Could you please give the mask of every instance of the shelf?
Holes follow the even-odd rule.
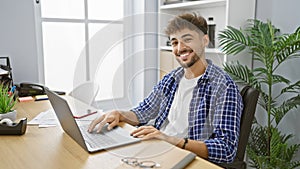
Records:
[[[217,36],[221,30],[225,29],[227,25],[233,25],[237,27],[242,27],[245,21],[250,18],[254,18],[256,0],[245,0],[247,1],[239,0],[160,0],[158,5],[159,11],[163,15],[158,19],[160,20],[159,29],[161,32],[167,25],[168,21],[178,14],[187,13],[195,13],[200,15],[205,18],[213,17],[216,24],[215,41],[215,48],[205,48],[205,58],[212,60],[215,64],[222,67],[224,63],[228,61],[235,60],[235,58],[227,58],[226,54],[222,52],[222,48],[219,45]],[[160,51],[161,59],[168,57],[173,56],[171,46],[166,46],[167,37],[161,36],[159,40]],[[170,62],[166,60],[161,61],[160,69],[165,70],[171,70],[175,68],[174,62],[177,63],[176,61]]]
[[[205,53],[211,53],[214,54],[212,53],[219,54],[223,54],[219,49],[215,48],[205,48]],[[161,46],[160,49],[164,51],[172,51],[172,47],[170,46]]]
[[[161,46],[160,49],[163,50],[168,51],[172,51],[172,47],[170,46]]]
[[[222,6],[226,5],[226,0],[201,0],[197,1],[187,1],[180,3],[171,4],[159,6],[161,10],[172,9],[193,9],[206,8],[211,7]]]

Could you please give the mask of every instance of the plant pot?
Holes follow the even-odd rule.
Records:
[[[0,115],[0,119],[8,118],[12,120],[13,121],[15,121],[16,120],[17,112],[18,111],[14,110],[12,111],[7,113],[1,114]]]

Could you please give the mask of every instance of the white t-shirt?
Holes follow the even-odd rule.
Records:
[[[191,79],[187,79],[183,76],[180,82],[177,90],[174,97],[167,119],[160,130],[166,134],[172,136],[174,136],[182,138],[187,136],[188,132],[188,119],[189,107],[192,97],[193,90],[196,85],[198,80],[201,76]]]

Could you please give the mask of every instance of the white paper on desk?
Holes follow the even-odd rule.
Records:
[[[44,112],[42,112],[35,117],[35,118],[28,122],[28,125],[39,125],[39,127],[52,127],[57,125],[58,124],[58,120],[55,114],[53,109],[50,109]]]

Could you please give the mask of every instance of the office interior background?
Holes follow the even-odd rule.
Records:
[[[134,20],[136,24],[129,28],[125,27],[122,30],[130,36],[129,40],[124,40],[125,44],[117,42],[113,40],[119,36],[115,34],[110,36],[106,34],[105,38],[93,39],[87,39],[83,36],[79,37],[71,37],[77,33],[72,33],[55,40],[61,44],[62,52],[55,48],[47,59],[45,53],[52,48],[43,49],[41,29],[47,30],[52,27],[59,29],[68,29],[68,27],[56,27],[51,24],[61,20],[52,20],[46,17],[48,11],[41,13],[41,7],[36,2],[36,0],[0,0],[0,56],[9,56],[11,63],[14,83],[29,82],[33,83],[44,84],[54,90],[62,90],[68,92],[75,86],[80,83],[81,78],[94,81],[97,77],[108,76],[112,77],[113,74],[122,74],[111,81],[119,82],[116,84],[108,83],[108,80],[100,79],[101,83],[108,86],[117,85],[112,88],[116,90],[112,95],[116,98],[103,94],[98,95],[99,103],[104,109],[116,106],[122,108],[127,108],[135,105],[150,92],[152,88],[159,80],[159,41],[158,18],[155,14],[149,16],[145,13],[157,13],[159,10],[159,2],[154,0],[115,0],[107,3],[102,1],[91,0],[81,1],[81,5],[87,2],[99,3],[103,3],[101,10],[109,9],[101,14],[94,14],[94,18],[89,21],[82,19],[78,19],[73,22],[79,25],[83,20],[83,23],[87,22],[92,25],[89,31],[84,32],[85,26],[78,26],[77,29],[90,35],[94,35],[99,28],[107,26],[100,34],[99,36],[114,30],[119,31],[118,26],[124,22],[133,22],[125,16],[137,16]],[[280,29],[281,33],[292,33],[300,24],[300,10],[299,12],[300,1],[296,0],[256,0],[253,14],[256,18],[264,21],[269,20]],[[84,48],[88,48],[84,40],[99,42],[101,45],[95,47],[96,43],[90,44],[89,48],[96,47],[98,52],[110,52],[106,48],[111,41],[115,49],[120,51],[124,51],[124,56],[111,52],[112,54],[119,56],[102,62],[106,67],[98,70],[96,65],[85,72],[78,71],[78,67],[85,66],[86,60],[79,60],[86,55]],[[300,116],[299,109],[288,114],[280,125],[283,132],[294,134],[293,142],[300,143],[300,135],[297,131],[300,127],[298,120]],[[280,69],[286,77],[295,81],[300,78],[300,73],[297,67],[300,63],[300,58],[289,62]],[[64,55],[59,55],[66,50],[74,50],[70,56]],[[107,71],[109,68],[122,63],[127,63],[122,66],[116,66],[114,72]],[[80,38],[84,41],[78,44],[74,43],[72,38]],[[47,77],[50,70],[56,75],[51,78]],[[51,64],[47,65],[45,61],[52,58]],[[68,37],[71,38],[63,42],[58,41]],[[129,79],[124,72],[131,72]],[[88,9],[97,11],[97,8],[94,10],[91,4]],[[298,152],[296,159],[300,159],[300,152]],[[126,54],[130,54],[132,56],[126,59]],[[59,1],[53,1],[53,3],[64,3]],[[149,34],[143,34],[143,32],[153,32]],[[61,81],[59,77],[65,78]],[[246,2],[249,0],[240,0]],[[43,4],[43,0],[39,1]],[[85,8],[80,8],[84,11]],[[119,19],[121,17],[126,19]]]

